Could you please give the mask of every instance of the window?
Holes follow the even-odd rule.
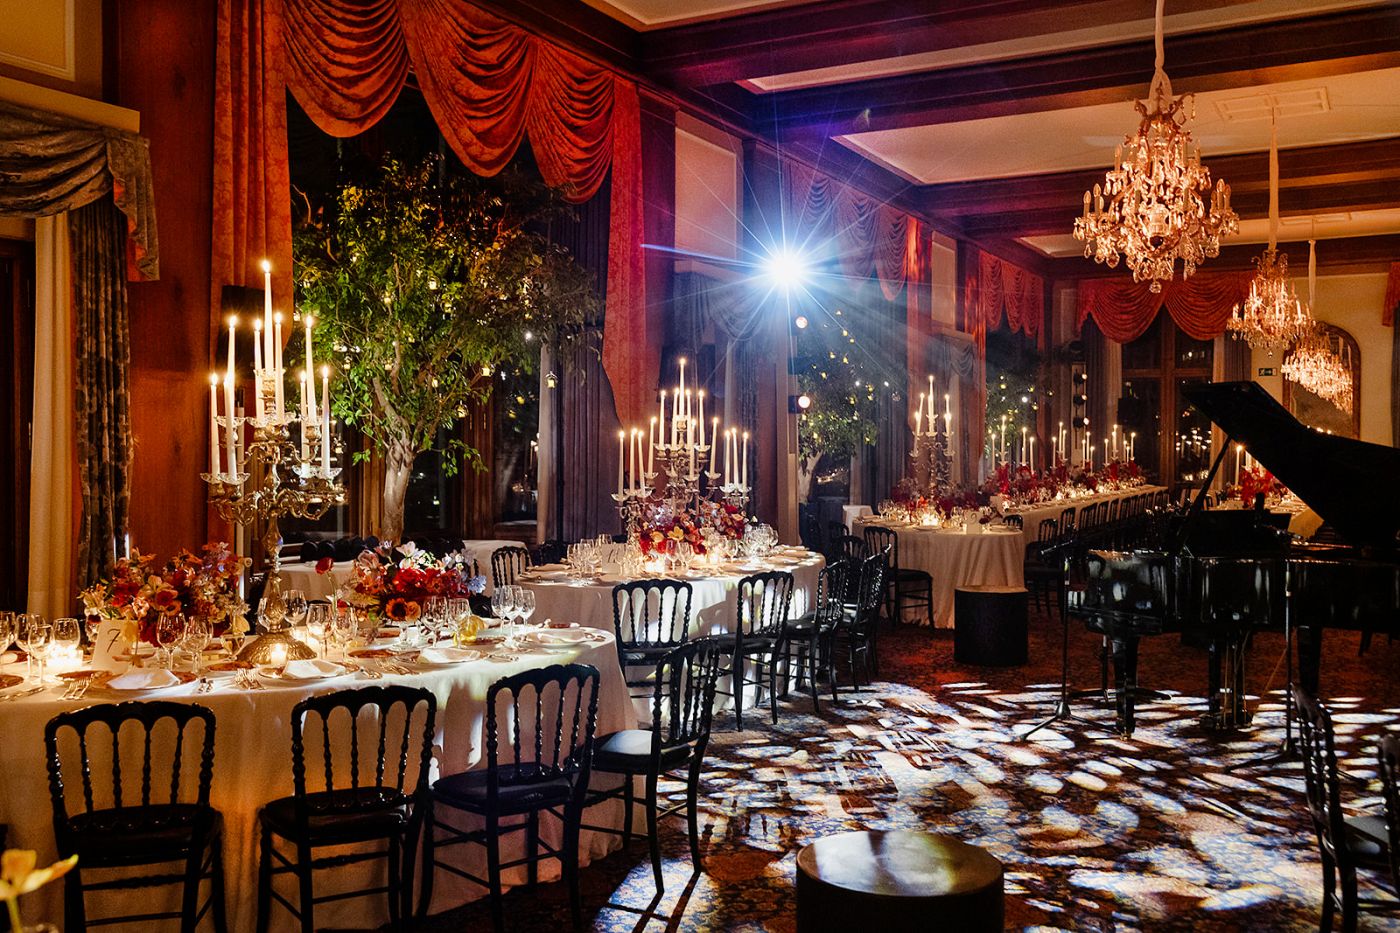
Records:
[[[1166,485],[1201,482],[1209,468],[1212,424],[1186,401],[1182,391],[1186,385],[1211,381],[1214,358],[1214,341],[1194,339],[1180,330],[1166,313],[1159,313],[1146,333],[1122,347],[1122,384],[1117,411],[1112,414],[1113,420],[1134,444],[1135,458],[1148,476]]]
[[[30,446],[30,426],[32,418],[34,290],[34,254],[32,244],[23,241],[0,239],[0,332],[5,336],[0,342],[0,430],[8,455],[0,458],[0,539],[15,545],[0,550],[0,609],[21,610],[27,598]]]

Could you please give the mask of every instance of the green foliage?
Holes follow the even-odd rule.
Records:
[[[368,435],[381,450],[395,448],[420,453],[435,448],[439,431],[465,415],[470,404],[485,401],[498,381],[483,373],[535,371],[541,342],[550,344],[562,359],[582,336],[585,322],[597,315],[598,300],[589,277],[568,254],[534,230],[565,207],[554,192],[510,174],[491,180],[447,170],[436,157],[411,166],[390,158],[369,179],[343,184],[327,205],[307,204],[295,234],[297,308],[316,317],[317,358],[334,360],[333,409],[338,417]],[[454,440],[443,453],[447,470],[455,470],[459,457],[478,465],[479,453]]]
[[[903,384],[891,378],[892,373],[870,354],[855,331],[858,317],[839,310],[808,315],[810,325],[796,331],[797,378],[799,389],[812,398],[812,406],[800,417],[799,434],[800,450],[804,459],[826,455],[840,459],[852,456],[863,446],[874,444],[878,438],[877,393],[892,391],[885,386]]]

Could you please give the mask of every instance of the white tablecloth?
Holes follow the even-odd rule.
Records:
[[[702,637],[709,634],[729,632],[737,609],[737,589],[742,576],[767,570],[786,570],[794,575],[794,588],[789,617],[795,618],[809,611],[814,600],[818,576],[825,562],[822,556],[813,552],[804,552],[799,558],[794,551],[794,558],[757,564],[751,569],[720,575],[686,577],[692,586],[690,637]],[[533,591],[536,599],[536,619],[550,618],[556,622],[569,622],[613,633],[612,591],[616,583],[579,583],[562,579],[535,579],[518,581]]]
[[[857,504],[842,506],[843,522],[849,534],[855,535],[859,533],[856,527],[857,521],[861,518],[873,514],[870,505]]]
[[[599,735],[636,725],[610,633],[605,639],[576,646],[561,646],[524,653],[513,661],[480,660],[371,682],[361,674],[314,682],[269,681],[269,689],[251,692],[232,687],[226,679],[211,693],[195,697],[190,686],[165,693],[164,697],[203,704],[217,716],[212,805],[222,812],[229,929],[240,932],[254,929],[256,915],[257,811],[264,803],[292,793],[290,711],[297,701],[312,695],[376,683],[402,683],[429,688],[437,698],[436,774],[448,775],[483,766],[485,757],[485,695],[491,682],[532,667],[577,661],[594,665],[601,672],[597,730]],[[38,850],[41,865],[56,858],[44,756],[43,729],[50,718],[63,710],[123,699],[116,691],[91,691],[84,702],[64,701],[58,689],[0,705],[0,735],[4,735],[4,780],[0,782],[0,821],[10,825],[9,846]],[[317,905],[316,927],[374,928],[388,921],[385,896],[373,896]],[[384,863],[380,860],[317,874],[317,894],[383,884]],[[482,896],[484,891],[442,870],[434,877],[434,913]],[[62,881],[24,898],[28,918],[62,923]],[[579,853],[584,864],[616,847],[617,837],[584,830]],[[179,909],[179,886],[140,893],[140,910]],[[485,876],[485,852],[478,845],[454,848],[449,855],[475,874]],[[595,825],[621,825],[621,804],[587,810],[585,821]],[[273,929],[292,930],[296,922],[286,910],[273,906]],[[555,847],[561,843],[559,826],[545,824],[541,834]],[[558,878],[556,861],[542,863],[541,880]],[[127,799],[138,791],[139,769],[128,777]],[[517,857],[519,841],[511,841],[502,852],[507,861]],[[108,915],[90,898],[89,918]],[[507,883],[522,883],[522,869],[506,873]],[[68,795],[81,794],[80,781],[72,774]],[[296,903],[292,887],[283,888],[287,878],[278,881],[279,889]],[[193,762],[198,754],[186,745],[186,762]],[[23,664],[4,669],[23,675]],[[524,833],[514,833],[507,840],[522,840]]]
[[[1023,575],[1025,537],[1020,531],[988,531],[979,525],[970,527],[967,532],[923,527],[895,527],[898,543],[898,560],[901,568],[922,570],[932,575],[935,624],[942,628],[954,627],[954,589],[963,585],[1021,586],[1024,582]],[[912,607],[906,614],[910,620],[927,625],[927,616]],[[878,520],[863,520],[859,525],[880,524]]]
[[[1076,508],[1076,519],[1086,506],[1160,491],[1163,487],[1143,485],[1120,491],[1054,501],[1032,506],[1011,508],[1010,514],[1021,515],[1028,540],[1036,541],[1039,527],[1043,521],[1057,521],[1065,510],[1072,507]]]
[[[284,564],[281,569],[283,589],[300,589],[309,600],[329,600],[335,592],[349,577],[352,561],[335,562],[327,574],[316,573],[315,562],[298,562]],[[491,567],[491,556],[497,549],[508,546],[523,547],[523,542],[507,540],[473,540],[464,542],[463,556],[476,561],[481,572],[486,578],[485,595],[493,593]]]

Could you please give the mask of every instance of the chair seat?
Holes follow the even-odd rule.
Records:
[[[629,729],[609,734],[596,740],[593,762],[593,770],[617,773],[646,773],[650,768],[653,734],[649,729]],[[663,771],[688,763],[693,750],[691,745],[684,744],[661,749],[660,766]]]
[[[778,633],[773,634],[745,635],[743,641],[743,648],[745,653],[762,653],[772,650],[779,639]],[[721,647],[721,653],[733,653],[738,641],[738,636],[734,633],[721,633],[709,636]]]
[[[931,583],[931,575],[927,572],[922,570],[906,568],[892,568],[889,573],[889,582],[896,584],[906,583],[922,585],[926,583]]]
[[[361,788],[354,790],[309,793],[306,798],[310,813],[307,824],[309,840],[347,842],[382,838],[401,832],[408,822],[408,798],[393,788]],[[266,804],[259,813],[263,824],[279,836],[290,839],[298,838],[300,833],[296,813],[296,797],[284,797]]]
[[[1358,816],[1345,820],[1346,840],[1348,848],[1360,863],[1380,867],[1388,864],[1387,847],[1384,842],[1388,837],[1384,816],[1376,815]]]
[[[215,808],[193,804],[167,804],[142,807],[111,808],[76,814],[68,820],[80,859],[86,867],[103,867],[148,864],[182,859],[194,848],[202,849],[222,831],[222,816]]]
[[[546,777],[534,762],[499,766],[498,814],[524,813],[534,810],[561,805],[568,801],[573,791],[573,780],[567,776]],[[485,813],[489,809],[488,786],[488,772],[483,768],[439,779],[431,788],[435,799],[470,812]]]
[[[674,649],[675,645],[652,647],[624,647],[622,654],[626,665],[633,666],[655,665],[668,653]]]

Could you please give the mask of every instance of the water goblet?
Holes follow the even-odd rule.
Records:
[[[192,657],[192,671],[198,675],[201,669],[204,652],[212,637],[212,632],[208,622],[198,617],[193,617],[188,620],[181,637],[181,645]]]
[[[8,651],[9,645],[17,639],[17,624],[16,613],[9,611],[2,611],[0,615],[0,652]]]
[[[52,648],[70,656],[79,656],[82,634],[82,627],[79,619],[70,617],[54,619],[51,642]]]
[[[184,627],[184,617],[180,614],[168,614],[161,616],[157,623],[155,633],[157,645],[161,652],[161,663],[168,670],[173,668],[173,649],[182,636]]]
[[[320,647],[319,656],[326,657],[328,653],[326,649],[331,627],[328,622],[330,607],[324,603],[308,603],[306,619],[306,626],[309,636]]]
[[[52,626],[36,613],[24,616],[23,628],[20,635],[22,644],[31,662],[27,667],[27,677],[33,677],[35,684],[43,684],[45,679],[45,664],[52,635]],[[38,661],[37,676],[33,671],[33,659]]]
[[[529,626],[529,621],[536,609],[536,597],[534,591],[522,588],[517,597],[516,610],[521,617],[522,624]]]
[[[304,625],[308,606],[308,601],[303,591],[293,588],[284,591],[284,597],[288,622],[293,627],[298,627]]]

